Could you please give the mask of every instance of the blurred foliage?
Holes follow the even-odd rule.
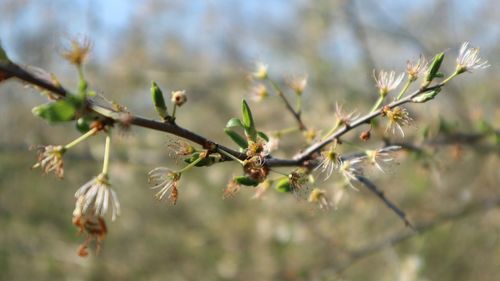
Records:
[[[99,171],[102,147],[100,140],[93,140],[68,154],[65,179],[61,181],[29,169],[37,157],[26,148],[34,144],[64,144],[79,134],[71,126],[59,125],[52,127],[31,115],[30,108],[45,101],[34,91],[10,82],[0,87],[0,222],[0,280],[428,280],[490,280],[500,274],[500,213],[498,209],[443,224],[430,231],[365,258],[338,274],[333,270],[348,259],[350,252],[408,230],[380,201],[367,191],[350,192],[337,210],[322,211],[291,196],[269,191],[262,200],[251,200],[253,187],[244,188],[235,198],[221,200],[226,181],[241,171],[224,164],[193,172],[181,182],[179,203],[175,207],[153,200],[145,175],[148,170],[159,165],[175,166],[180,160],[169,160],[167,146],[172,137],[137,128],[116,141],[112,151],[111,178],[122,203],[123,215],[112,224],[101,255],[82,259],[75,254],[81,240],[71,222],[75,190]],[[0,34],[3,46],[12,60],[41,67],[55,73],[64,85],[76,87],[77,73],[59,56],[66,37],[82,32],[93,39],[95,48],[86,68],[91,87],[142,115],[155,116],[148,91],[152,79],[166,91],[185,89],[190,100],[176,116],[179,123],[226,145],[233,145],[222,129],[230,117],[239,116],[241,98],[250,96],[251,88],[247,76],[256,61],[268,62],[272,76],[284,78],[307,74],[310,80],[304,94],[303,117],[306,124],[325,131],[332,125],[336,101],[361,112],[366,111],[377,97],[371,76],[373,68],[403,70],[407,59],[458,47],[461,42],[468,40],[481,47],[482,54],[493,66],[485,71],[459,77],[431,103],[410,108],[417,123],[407,141],[418,141],[419,130],[437,138],[442,127],[462,132],[477,131],[485,121],[497,125],[500,117],[496,66],[500,60],[498,4],[493,0],[401,2],[387,1],[217,1],[144,1],[134,4],[111,1],[55,1],[5,0],[0,3]],[[488,138],[472,146],[434,146],[418,157],[403,154],[388,173],[377,178],[376,182],[390,198],[404,209],[412,222],[426,221],[449,211],[462,208],[469,203],[499,195],[498,144]],[[281,100],[271,97],[266,103],[250,103],[255,121],[265,133],[295,124],[291,116],[283,116]],[[305,145],[299,134],[282,140],[283,156],[290,156],[294,148]],[[453,70],[453,59],[445,61],[445,69]],[[368,144],[372,148],[381,145],[374,141]]]

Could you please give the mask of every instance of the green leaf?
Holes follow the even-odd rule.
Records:
[[[234,179],[238,184],[248,186],[256,186],[260,183],[258,181],[247,176],[236,176],[238,177],[234,177]]]
[[[10,61],[10,60],[7,55],[5,51],[2,46],[1,41],[0,42],[0,62],[5,63],[11,62]]]
[[[212,156],[212,155],[203,159],[194,166],[199,167],[207,167],[219,162],[220,162],[220,157]],[[187,163],[190,164],[196,160],[200,157],[200,152],[195,152],[189,157],[183,160]]]
[[[426,77],[426,81],[429,82],[430,82],[435,78],[439,76],[438,73],[440,67],[444,59],[444,52],[441,52],[435,56],[433,61],[430,67]]]
[[[412,102],[419,103],[424,103],[435,98],[439,93],[441,90],[441,88],[437,88],[433,90],[432,91],[421,94],[417,96],[412,99]]]
[[[248,144],[247,140],[240,135],[234,131],[228,128],[225,128],[224,131],[237,145],[244,149],[248,148]]]
[[[50,123],[70,121],[74,119],[77,111],[79,110],[80,106],[74,99],[64,99],[58,101],[44,104],[36,107],[32,109],[32,113],[36,116],[40,117],[46,120]]]
[[[154,81],[152,81],[151,91],[153,103],[158,114],[162,119],[166,119],[168,116],[167,106],[166,106],[162,91]]]
[[[278,181],[279,182],[275,185],[275,189],[279,191],[280,192],[286,193],[287,192],[291,192],[292,190],[290,183],[288,178],[282,178],[282,179]]]
[[[226,128],[239,127],[244,128],[244,126],[240,119],[238,118],[232,118],[227,122],[226,127]]]
[[[260,137],[267,142],[269,141],[269,137],[264,133],[262,131],[258,131],[257,133],[259,137]]]
[[[244,99],[242,102],[242,115],[243,119],[242,122],[244,127],[245,133],[250,140],[255,141],[256,141],[257,131],[256,131],[254,122],[251,111],[246,101]]]

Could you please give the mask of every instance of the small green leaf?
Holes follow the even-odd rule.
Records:
[[[210,155],[210,156],[207,157],[203,159],[194,166],[198,167],[207,167],[219,162],[220,162],[220,157]],[[189,157],[183,160],[187,163],[190,164],[196,160],[200,157],[200,152],[195,152]]]
[[[166,106],[162,91],[154,81],[152,81],[151,91],[153,103],[154,103],[155,109],[160,117],[165,120],[168,116],[167,106]]]
[[[275,185],[275,189],[279,191],[280,192],[286,193],[287,192],[291,192],[292,190],[290,183],[288,178],[284,178],[280,180],[279,180],[277,184]]]
[[[238,118],[232,118],[227,122],[226,127],[226,128],[239,127],[244,128],[244,126],[240,119]]]
[[[417,96],[412,99],[412,102],[419,103],[424,103],[435,98],[439,93],[441,90],[441,88],[437,88],[433,90],[432,91],[421,94]]]
[[[11,62],[10,61],[10,60],[7,55],[5,51],[2,46],[1,41],[0,42],[0,62],[5,63]]]
[[[262,131],[258,131],[257,133],[259,137],[260,137],[267,142],[269,141],[269,137],[264,133]]]
[[[242,102],[242,115],[243,119],[242,122],[244,127],[245,133],[250,140],[255,141],[256,141],[257,131],[256,131],[254,122],[251,111],[246,101],[244,99]]]
[[[248,144],[247,140],[240,135],[234,131],[228,128],[225,128],[224,131],[237,145],[244,149],[248,148]]]
[[[36,107],[31,110],[33,114],[46,120],[50,123],[61,122],[69,121],[74,119],[75,115],[79,108],[79,106],[70,100],[66,99],[54,102],[48,103]]]
[[[233,179],[239,184],[247,186],[256,186],[260,183],[258,181],[247,176],[238,176]]]
[[[429,68],[426,78],[426,82],[430,82],[435,78],[439,76],[438,73],[440,67],[444,59],[444,52],[441,52],[435,56],[433,61],[430,67]]]

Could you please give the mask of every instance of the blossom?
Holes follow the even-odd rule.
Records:
[[[186,98],[185,90],[180,90],[178,91],[172,91],[171,96],[172,94],[171,102],[180,107],[181,106],[187,101],[187,96]]]
[[[272,135],[266,143],[265,143],[263,148],[264,154],[268,155],[273,151],[274,151],[279,148],[280,139],[277,137],[273,137]]]
[[[325,190],[317,188],[314,188],[310,193],[308,198],[308,202],[315,203],[317,203],[321,209],[328,209],[331,205],[331,204],[328,198]]]
[[[260,83],[253,87],[253,88],[251,92],[251,99],[256,102],[259,102],[263,100],[268,97],[269,94],[267,88],[264,84]]]
[[[148,180],[152,185],[151,190],[158,189],[160,190],[154,195],[157,200],[162,200],[166,193],[171,189],[169,198],[174,205],[176,204],[178,197],[178,193],[177,186],[180,179],[181,174],[175,172],[168,168],[164,167],[158,167],[151,170],[148,174]]]
[[[457,65],[456,68],[456,72],[459,74],[467,71],[472,73],[472,70],[480,69],[484,69],[490,66],[487,61],[483,61],[479,56],[480,48],[469,47],[469,42],[464,42],[461,47],[459,54],[456,61]]]
[[[223,199],[231,198],[233,197],[240,191],[241,187],[236,181],[237,180],[231,179],[233,180],[229,181],[223,193]]]
[[[329,148],[331,149],[326,150],[321,153],[321,160],[317,167],[316,166],[315,170],[321,170],[321,174],[322,173],[326,174],[324,180],[326,181],[338,167],[338,156],[336,152],[335,152],[333,148]]]
[[[405,136],[402,127],[404,126],[408,126],[413,119],[410,117],[408,112],[405,108],[397,107],[391,109],[387,107],[383,108],[383,113],[387,116],[388,120],[388,123],[386,128],[386,132],[390,130],[391,130],[394,135],[396,129],[398,129],[402,136],[403,137]]]
[[[393,90],[398,87],[404,77],[404,73],[402,73],[396,77],[396,73],[393,71],[388,72],[381,70],[377,73],[374,69],[373,75],[376,83],[376,86],[379,90],[380,96],[384,97],[392,90]]]
[[[261,62],[258,62],[256,65],[256,70],[253,74],[253,78],[254,77],[257,79],[263,80],[267,78],[268,76],[268,65]]]
[[[115,220],[120,213],[120,204],[116,192],[112,189],[107,175],[103,173],[84,184],[76,191],[75,196],[77,202],[74,213],[74,216],[80,215],[91,214],[100,217],[104,217],[108,210],[109,206],[111,206],[112,212],[112,220]]]
[[[261,199],[264,194],[271,186],[271,181],[269,180],[263,180],[265,181],[261,182],[255,190],[255,193],[252,199]]]
[[[382,172],[384,172],[382,165],[384,163],[390,162],[394,160],[393,159],[389,153],[400,149],[402,148],[399,146],[389,146],[380,149],[372,150],[366,150],[365,152],[368,162],[373,165]]]
[[[70,48],[63,51],[62,55],[66,60],[72,64],[79,66],[83,64],[91,50],[92,46],[92,42],[87,38],[85,37],[80,40],[76,39],[76,38],[71,40],[71,46]]]
[[[31,168],[36,168],[40,167],[45,174],[49,173],[53,171],[57,177],[62,179],[64,175],[64,169],[63,156],[66,150],[63,146],[59,145],[60,146],[47,145],[49,146],[42,146],[38,147],[38,152],[37,150],[38,158],[37,163]]]
[[[353,180],[357,180],[358,177],[363,175],[363,171],[361,166],[362,160],[363,162],[363,157],[358,157],[353,159],[347,160],[340,160],[339,163],[338,169],[344,178],[346,182],[350,186],[354,189],[357,190],[352,183]]]
[[[304,77],[298,77],[291,79],[288,83],[290,88],[295,91],[295,93],[299,95],[303,93],[304,90],[307,85],[308,79],[307,81],[307,76],[302,76]]]
[[[419,59],[416,61],[407,61],[406,72],[408,76],[409,81],[412,82],[416,80],[423,74],[427,71],[428,67],[428,62],[426,58],[422,55],[420,55]]]
[[[359,117],[359,113],[358,115],[355,110],[347,114],[343,113],[343,105],[338,105],[340,104],[336,103],[335,108],[335,114],[337,121],[336,121],[339,126],[342,125],[346,125],[348,126]]]

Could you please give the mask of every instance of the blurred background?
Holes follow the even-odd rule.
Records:
[[[72,125],[50,126],[30,113],[32,107],[46,101],[36,91],[15,82],[2,83],[0,93],[0,280],[441,280],[491,280],[500,275],[500,212],[495,206],[500,201],[499,144],[488,131],[488,124],[499,130],[500,104],[497,66],[500,61],[500,7],[495,0],[357,1],[228,1],[120,1],[0,0],[0,40],[13,61],[53,71],[68,89],[77,87],[77,71],[59,55],[72,37],[87,36],[94,42],[93,51],[85,68],[91,87],[140,115],[155,118],[148,89],[154,79],[166,93],[185,88],[189,102],[178,112],[178,123],[223,144],[231,145],[222,129],[229,118],[239,115],[240,100],[251,96],[253,83],[247,78],[258,60],[269,64],[270,75],[281,83],[292,77],[308,75],[308,85],[304,94],[303,117],[307,125],[325,132],[334,122],[335,102],[343,103],[345,108],[366,112],[377,98],[372,69],[404,71],[407,60],[446,51],[445,71],[451,74],[458,49],[465,40],[481,48],[481,55],[492,65],[489,69],[459,76],[433,102],[409,108],[416,123],[406,130],[405,142],[421,147],[425,153],[401,153],[385,174],[368,174],[381,189],[408,214],[409,219],[422,230],[416,236],[377,198],[365,189],[349,190],[337,209],[324,211],[293,196],[269,190],[261,200],[252,200],[253,190],[244,188],[233,199],[221,199],[228,179],[242,172],[236,165],[223,164],[190,172],[181,182],[178,205],[155,201],[147,183],[146,172],[157,166],[177,167],[181,161],[169,158],[168,144],[175,140],[167,135],[137,128],[114,140],[110,177],[122,203],[122,216],[108,226],[109,232],[100,255],[81,258],[75,253],[82,240],[71,222],[75,190],[100,171],[103,140],[99,136],[65,155],[65,180],[30,169],[37,156],[27,148],[35,144],[65,144],[79,135]],[[251,102],[258,127],[267,132],[296,125],[277,97],[271,97],[259,103]],[[289,157],[297,150],[306,146],[300,132],[283,138],[278,156]],[[344,152],[381,147],[380,134],[365,144],[356,143],[357,132],[345,137],[356,144],[345,148]],[[330,193],[339,187],[337,177],[320,185]],[[430,132],[424,141],[422,131]]]

